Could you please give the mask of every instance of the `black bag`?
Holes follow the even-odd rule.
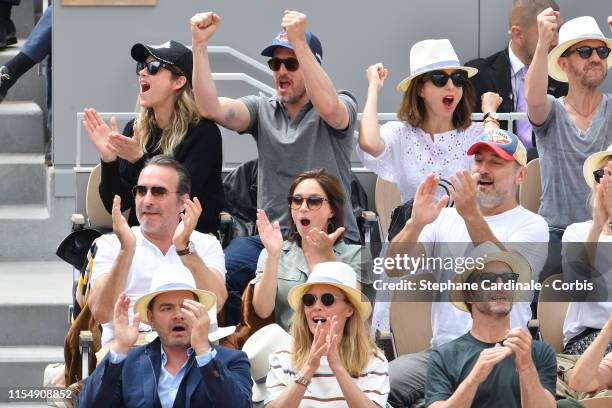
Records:
[[[392,212],[388,232],[388,241],[391,242],[394,237],[402,230],[408,220],[411,216],[414,199],[414,197],[403,204],[396,207]],[[447,180],[440,178],[439,185],[445,192],[449,199],[445,207],[452,207],[454,203],[453,202],[450,195],[449,188],[453,185]]]

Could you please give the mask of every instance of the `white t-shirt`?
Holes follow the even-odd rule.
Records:
[[[133,319],[133,306],[140,297],[149,292],[153,273],[160,266],[166,264],[182,264],[173,244],[165,255],[141,234],[140,227],[136,226],[131,228],[136,238],[136,248],[126,282],[125,291],[130,298],[129,319]],[[96,242],[97,249],[93,261],[91,281],[91,287],[94,287],[98,277],[111,272],[112,267],[120,249],[120,242],[115,234],[108,234],[99,238]],[[226,271],[224,254],[220,243],[214,236],[194,231],[190,238],[193,243],[198,254],[209,268],[215,268],[225,280]],[[114,338],[114,332],[112,322],[102,324],[102,346]],[[150,330],[149,326],[141,323],[140,330],[145,331]]]
[[[467,155],[467,150],[483,132],[482,123],[474,123],[465,130],[453,130],[439,134],[435,134],[433,141],[431,135],[418,128],[414,128],[405,122],[391,121],[381,125],[380,133],[385,145],[384,150],[379,156],[375,157],[365,152],[357,145],[357,154],[364,166],[372,171],[385,180],[396,183],[400,192],[402,203],[413,198],[419,185],[427,175],[434,173],[447,180],[458,171],[471,168],[473,158]]]
[[[563,327],[564,341],[564,347],[568,341],[588,328],[600,329],[604,326],[612,312],[612,302],[570,302],[567,311]],[[562,237],[562,258],[566,260],[567,243],[585,242],[589,231],[592,225],[592,221],[570,224],[566,229]],[[602,234],[599,237],[599,242],[606,242],[605,248],[609,250],[612,240],[612,236]],[[567,262],[563,262],[563,268],[568,268]],[[564,273],[569,275],[570,271],[564,270]],[[595,260],[597,266],[597,254],[596,253]],[[611,268],[608,264],[607,269]],[[606,277],[611,274],[605,274]],[[608,287],[612,286],[608,283]]]
[[[529,263],[534,274],[532,277],[536,282],[547,257],[547,245],[549,238],[548,225],[542,217],[520,206],[518,206],[499,215],[484,217],[495,237],[509,249],[517,250]],[[419,241],[424,245],[427,257],[451,257],[455,259],[461,257],[466,257],[474,247],[464,221],[455,208],[444,208],[436,220],[424,228],[419,237]],[[456,339],[470,330],[472,325],[472,320],[470,314],[459,310],[451,302],[433,302],[432,307],[432,328],[433,334],[432,345],[437,346]],[[511,327],[525,327],[532,316],[530,302],[516,302],[513,306],[510,316]],[[445,270],[434,274],[444,280],[452,280],[456,275],[455,270]]]
[[[299,406],[301,408],[343,408],[347,406],[342,390],[333,372],[329,366],[326,355],[320,358],[320,366],[314,374]],[[388,370],[388,362],[381,352],[372,356],[365,370],[354,380],[361,391],[371,400],[381,407],[385,408],[390,388]],[[269,359],[270,368],[266,380],[267,391],[265,401],[265,405],[280,396],[294,381],[297,370],[291,365],[291,352],[286,348],[271,355]]]

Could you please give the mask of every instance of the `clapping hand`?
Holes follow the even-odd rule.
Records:
[[[130,299],[125,292],[122,292],[117,300],[115,304],[113,318],[114,333],[115,335],[112,349],[115,353],[122,354],[127,354],[130,349],[137,341],[139,333],[140,315],[136,313],[131,323],[129,323],[128,312],[130,305]]]
[[[258,208],[257,213],[257,219],[256,223],[259,235],[261,240],[269,255],[275,256],[279,255],[283,244],[283,237],[281,232],[279,223],[277,222],[271,223],[268,218],[264,210]]]

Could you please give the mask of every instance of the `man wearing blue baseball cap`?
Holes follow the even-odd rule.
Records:
[[[194,59],[193,72],[194,91],[199,110],[203,116],[239,133],[250,133],[255,139],[258,149],[257,207],[266,211],[269,219],[279,222],[285,232],[289,226],[286,196],[292,181],[300,172],[323,167],[339,179],[345,191],[350,191],[351,166],[350,159],[353,148],[353,133],[357,117],[357,103],[355,97],[347,91],[337,91],[321,65],[323,54],[321,43],[313,33],[306,30],[307,16],[297,11],[285,10],[281,23],[282,30],[260,54],[269,58],[268,64],[273,73],[276,96],[251,95],[237,99],[219,97],[211,73],[207,49],[207,45],[220,23],[220,17],[213,12],[199,13],[191,18],[192,43]],[[237,323],[240,315],[240,298],[246,284],[255,276],[257,259],[263,246],[258,236],[235,238],[225,251],[229,297],[225,305],[225,322]],[[346,200],[344,211],[347,240],[356,242],[360,239],[350,200]]]
[[[480,135],[466,153],[475,157],[470,171],[464,169],[451,177],[452,187],[450,194],[455,206],[451,208],[444,208],[450,197],[444,196],[436,201],[438,178],[433,174],[428,176],[418,188],[415,196],[411,217],[394,239],[386,256],[407,255],[413,258],[455,259],[457,263],[468,256],[472,248],[484,242],[490,241],[503,250],[516,250],[529,262],[532,273],[526,280],[536,280],[545,262],[548,239],[548,226],[542,217],[520,206],[517,201],[517,190],[527,174],[527,155],[525,147],[515,134],[501,129],[496,129]],[[394,407],[408,406],[423,394],[430,350],[404,355],[389,363],[391,387],[389,402]],[[469,315],[458,311],[451,303],[448,292],[442,294],[432,306],[432,346],[439,346],[458,338],[470,330],[473,321]],[[526,297],[516,303],[509,315],[511,327],[526,327],[531,318],[530,297],[527,293]],[[451,281],[463,271],[444,265],[431,270],[439,282]],[[401,274],[419,271],[400,271]]]

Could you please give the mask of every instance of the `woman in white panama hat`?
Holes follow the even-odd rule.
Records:
[[[357,153],[365,167],[376,173],[380,178],[397,183],[403,203],[414,197],[417,187],[427,175],[434,173],[446,179],[459,170],[470,168],[472,159],[466,155],[468,148],[483,131],[483,124],[470,122],[475,92],[469,78],[477,74],[477,69],[461,65],[449,39],[432,39],[421,41],[413,45],[410,54],[410,75],[399,83],[398,90],[404,94],[397,115],[400,121],[387,122],[379,129],[377,99],[388,73],[381,62],[367,68],[368,95],[360,125]],[[485,93],[482,99],[482,112],[494,114],[501,103],[501,97],[493,93]],[[500,127],[498,121],[489,115],[484,122],[487,130]]]
[[[340,262],[325,262],[316,265],[306,282],[295,287],[289,292],[288,300],[295,313],[290,332],[294,339],[291,348],[279,350],[270,357],[270,370],[266,380],[267,394],[265,401],[267,407],[385,407],[389,390],[388,364],[383,354],[372,341],[365,323],[371,312],[371,305],[360,291],[352,268]]]
[[[589,156],[584,163],[583,170],[584,179],[591,189],[590,201],[592,209],[592,219],[584,222],[574,223],[568,226],[562,237],[562,264],[564,277],[568,280],[588,279],[596,286],[591,293],[591,301],[570,301],[563,328],[564,340],[564,354],[583,354],[605,324],[612,313],[612,302],[607,301],[609,296],[600,294],[599,289],[607,288],[611,285],[610,270],[609,255],[612,243],[612,144],[604,151],[597,152]],[[607,346],[607,352],[612,352],[612,343]],[[604,277],[603,281],[594,277]]]

